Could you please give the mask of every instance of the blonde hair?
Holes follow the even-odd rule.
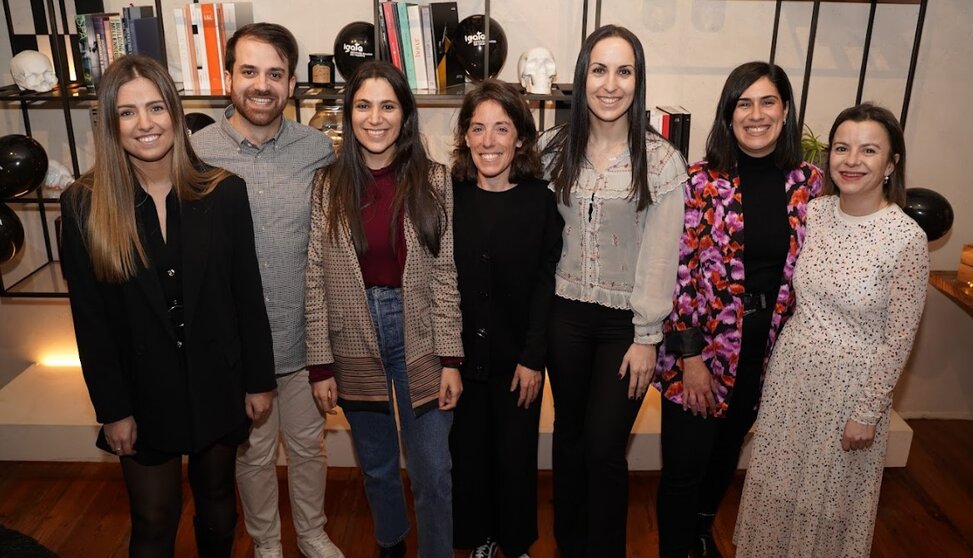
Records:
[[[95,276],[98,280],[119,284],[134,277],[140,266],[148,267],[148,257],[139,237],[135,209],[136,192],[140,187],[137,171],[121,144],[117,108],[118,91],[123,85],[139,77],[146,78],[157,86],[172,122],[174,138],[170,175],[174,192],[179,200],[198,200],[212,191],[229,173],[223,169],[206,167],[196,155],[188,141],[183,110],[175,85],[166,70],[155,60],[143,56],[129,55],[117,59],[104,73],[98,91],[99,119],[94,133],[96,153],[94,166],[78,180],[78,194],[83,199],[76,206],[81,214],[87,209],[87,219],[78,219],[85,224],[86,243]]]

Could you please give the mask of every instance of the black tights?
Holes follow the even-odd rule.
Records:
[[[142,465],[131,457],[120,458],[130,502],[132,527],[129,555],[136,558],[172,557],[182,505],[182,456],[176,456],[158,465]],[[197,542],[202,531],[204,538],[228,538],[231,546],[236,520],[236,506],[234,482],[236,447],[217,443],[198,453],[189,455],[188,475],[196,510]],[[215,545],[198,543],[200,557],[223,556],[222,552],[211,552]]]

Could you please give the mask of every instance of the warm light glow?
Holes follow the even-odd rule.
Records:
[[[77,353],[52,353],[43,356],[39,359],[38,363],[44,366],[61,367],[68,367],[72,366],[76,367],[80,367],[80,361]]]

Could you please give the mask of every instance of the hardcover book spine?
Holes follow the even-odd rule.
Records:
[[[397,27],[399,32],[401,44],[401,48],[405,73],[411,89],[416,89],[416,81],[415,64],[412,52],[410,29],[409,30],[407,7],[407,3],[396,3],[398,19]]]
[[[426,74],[426,61],[425,63],[421,18],[420,10],[418,5],[408,5],[407,10],[409,29],[411,50],[413,59],[413,65],[415,72],[415,89],[426,89],[429,87]]]

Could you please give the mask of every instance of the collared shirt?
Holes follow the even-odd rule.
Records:
[[[558,209],[564,221],[562,254],[555,273],[555,294],[563,298],[599,304],[611,308],[632,310],[635,343],[652,344],[662,341],[662,322],[671,311],[678,260],[679,239],[683,224],[683,199],[680,184],[687,178],[685,161],[669,143],[654,135],[648,135],[646,141],[648,182],[652,203],[640,212],[636,210],[637,204],[630,198],[632,170],[629,150],[616,157],[600,175],[587,161],[582,165],[577,183],[571,188],[571,204],[567,207],[558,198]],[[549,170],[552,159],[549,155],[544,161]]]
[[[193,134],[190,139],[196,152],[205,163],[233,172],[245,180],[252,213],[256,247],[268,315],[272,331],[276,373],[280,375],[294,372],[306,367],[305,350],[304,283],[310,227],[312,178],[316,170],[332,162],[334,158],[331,140],[317,130],[284,118],[276,135],[262,145],[253,145],[228,122],[235,109],[230,105],[219,122]]]

